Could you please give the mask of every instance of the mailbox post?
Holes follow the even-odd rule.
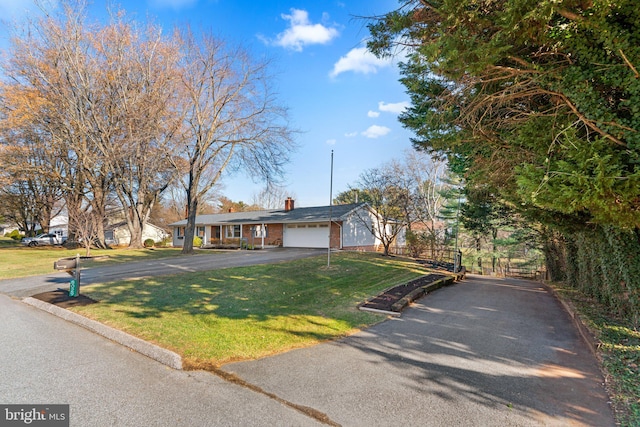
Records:
[[[78,253],[75,258],[64,258],[60,259],[54,263],[54,269],[59,270],[64,270],[74,278],[70,280],[69,297],[76,297],[79,295],[80,285],[80,256]]]

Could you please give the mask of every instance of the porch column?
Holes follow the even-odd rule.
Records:
[[[266,232],[265,223],[261,224],[261,248],[264,249],[264,241]]]

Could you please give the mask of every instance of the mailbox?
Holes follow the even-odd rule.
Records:
[[[64,258],[57,260],[59,261],[54,262],[54,269],[57,270],[69,270],[77,268],[77,261],[75,257],[73,258]]]
[[[74,278],[70,282],[69,296],[74,298],[78,297],[80,288],[80,254],[73,258],[62,258],[54,262],[54,270],[66,270],[68,274],[72,275]]]

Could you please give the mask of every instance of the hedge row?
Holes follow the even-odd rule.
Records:
[[[595,227],[590,229],[566,234],[546,251],[548,264],[555,270],[562,268],[564,272],[564,278],[569,285],[594,298],[609,308],[612,312],[631,320],[636,325],[640,325],[640,230],[627,231],[611,227]],[[563,278],[557,276],[552,279]]]

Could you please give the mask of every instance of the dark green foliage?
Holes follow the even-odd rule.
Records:
[[[364,203],[371,203],[372,198],[365,189],[353,188],[348,189],[340,193],[333,199],[333,203],[337,205],[343,204]]]
[[[403,0],[399,9],[370,24],[370,50],[379,55],[391,55],[404,47],[407,59],[401,66],[402,80],[413,103],[400,117],[400,121],[415,134],[413,142],[416,147],[446,156],[457,171],[464,173],[468,188],[495,188],[495,194],[524,209],[544,210],[574,216],[576,220],[631,229],[640,226],[640,22],[640,11],[635,0],[604,1],[508,0],[499,2],[467,0],[437,2]]]
[[[145,248],[150,248],[155,246],[155,242],[153,239],[147,238],[149,239],[145,239],[143,243]]]
[[[625,231],[612,227],[595,226],[591,228],[568,234],[565,255],[567,282],[584,293],[595,298],[617,315],[628,319],[636,326],[640,325],[640,236],[637,231]]]
[[[398,119],[414,133],[413,144],[418,148],[447,157],[453,170],[465,176],[465,195],[489,194],[497,206],[504,203],[538,229],[550,276],[554,279],[566,279],[616,312],[639,321],[640,246],[637,239],[640,228],[640,10],[637,0],[510,0],[500,1],[468,0],[442,1],[402,0],[400,8],[369,25],[372,37],[368,46],[375,55],[391,55],[404,48],[405,62],[401,65],[402,79],[413,104]],[[482,236],[493,229],[492,204],[470,200],[462,209],[466,227]]]

